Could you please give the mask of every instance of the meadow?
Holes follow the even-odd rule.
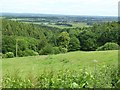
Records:
[[[114,88],[119,86],[120,80],[117,75],[118,67],[118,51],[116,50],[113,50],[109,51],[95,51],[85,52],[81,51],[71,52],[63,54],[52,55],[48,55],[34,56],[24,57],[8,58],[2,59],[3,80],[3,87],[8,88],[32,88],[30,87],[38,88],[36,87],[43,88],[91,88],[95,87],[102,88]]]
[[[87,23],[80,22],[78,23],[73,22],[71,23],[66,23],[72,25],[72,27],[67,26],[63,26],[52,24],[47,24],[47,26],[54,27],[62,29],[67,28],[78,28],[89,27],[91,26],[87,25]]]

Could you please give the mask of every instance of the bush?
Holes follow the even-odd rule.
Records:
[[[24,54],[22,55],[27,56],[33,56],[40,55],[38,53],[32,50],[28,50],[30,49],[23,51]]]
[[[58,54],[61,53],[61,52],[59,47],[53,47],[53,52],[54,54]]]
[[[13,58],[14,57],[14,53],[12,52],[8,52],[5,54],[5,58]]]
[[[23,57],[24,56],[24,52],[20,50],[19,52],[18,50],[18,55],[19,57]]]
[[[68,51],[67,48],[64,48],[60,46],[61,47],[53,47],[53,46],[49,44],[47,45],[42,49],[38,52],[40,53],[38,54],[43,55],[56,54],[62,53],[66,53]]]
[[[43,55],[53,54],[53,47],[49,44],[47,45],[42,49],[38,52],[40,53],[38,54]]]
[[[38,52],[33,51],[33,50],[28,49],[24,51],[19,51],[18,54],[18,56],[22,57],[25,56],[35,56],[39,55]]]
[[[38,56],[39,54],[39,53],[34,51],[33,54],[33,56]]]
[[[60,52],[63,53],[67,53],[68,49],[66,48],[58,47],[60,48]]]
[[[106,44],[102,46],[97,48],[97,51],[106,50],[118,50],[119,49],[119,45],[115,43],[110,42],[106,43]]]

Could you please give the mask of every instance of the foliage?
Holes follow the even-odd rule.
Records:
[[[69,43],[70,39],[69,34],[67,32],[63,32],[59,34],[61,35],[58,36],[58,45],[64,48],[68,48]]]
[[[4,54],[8,52],[14,52],[15,54],[15,46],[16,42],[14,38],[16,37],[8,36],[3,36],[2,39],[2,53]]]
[[[80,44],[79,40],[75,37],[71,37],[69,44],[69,51],[75,51],[80,50]]]
[[[20,51],[18,52],[18,56],[22,57],[25,56],[35,56],[40,55],[38,53],[32,50],[26,49],[28,50]]]
[[[96,34],[88,30],[86,31],[84,31],[79,34],[79,38],[81,45],[81,49],[87,51],[92,51],[96,49],[97,47],[97,38]]]
[[[68,49],[66,48],[64,48],[60,46],[59,48],[61,53],[67,53]]]
[[[98,24],[94,24],[92,27],[74,28],[66,28],[62,29],[58,28],[45,26],[28,23],[24,23],[16,21],[6,19],[2,19],[3,22],[2,27],[2,53],[4,54],[8,52],[13,52],[15,55],[16,46],[16,42],[18,42],[18,53],[20,53],[22,54],[18,56],[22,56],[25,55],[20,52],[28,49],[32,50],[36,52],[40,52],[46,51],[42,49],[48,45],[46,44],[51,44],[52,46],[53,47],[62,47],[63,52],[80,50],[87,51],[95,51],[98,47],[102,46],[106,43],[108,42],[112,42],[120,44],[120,42],[118,39],[120,35],[119,34],[118,25],[120,25],[116,22],[110,22]],[[58,48],[53,48],[54,50],[50,51],[50,53],[57,53],[59,52]],[[61,48],[59,48],[60,50],[61,53]]]
[[[37,75],[37,76],[31,73],[32,74],[27,75],[27,77],[26,78],[22,78],[19,74],[18,72],[14,72],[14,75],[11,75],[7,74],[4,76],[3,77],[3,83],[2,81],[3,86],[1,87],[6,88],[118,88],[117,84],[118,84],[119,79],[117,75],[118,74],[117,69],[116,67],[112,66],[105,66],[100,69],[97,68],[97,71],[96,76],[94,75],[95,71],[91,72],[88,72],[84,69],[76,71],[77,70],[72,70],[72,71],[68,69],[62,70],[58,70],[60,71],[56,72],[50,69],[42,71],[44,72]],[[95,78],[96,77],[98,78]]]
[[[28,50],[30,49],[23,51],[24,55],[25,56],[33,56],[40,55],[38,53],[32,50]]]
[[[106,43],[106,44],[102,46],[97,48],[97,51],[106,50],[118,50],[119,49],[119,45],[115,43],[110,42]]]
[[[44,55],[53,54],[53,46],[49,44],[47,44],[44,48],[39,51],[40,56],[41,55]]]
[[[14,53],[12,52],[7,52],[5,55],[6,58],[13,58],[14,57]]]
[[[117,76],[118,72],[118,50],[113,50],[109,51],[101,51],[83,52],[85,51],[69,52],[64,54],[52,55],[46,55],[27,57],[7,58],[3,58],[2,65],[4,66],[2,67],[3,73],[3,78],[4,84],[3,82],[3,87],[21,87],[26,88],[30,87],[37,88],[46,88],[50,86],[52,89],[52,87],[59,88],[71,88],[75,87],[88,88],[92,88],[94,87],[94,83],[96,83],[96,87],[101,88],[111,88],[118,87],[119,83],[119,77]],[[98,61],[97,62],[93,62],[94,59]],[[49,83],[49,79],[51,83],[52,81],[52,84]],[[19,71],[19,73],[17,72],[14,71]],[[16,74],[13,73],[15,72]]]
[[[53,52],[54,54],[58,54],[61,53],[60,48],[61,47],[53,47]]]
[[[28,49],[27,41],[26,41],[22,39],[23,40],[19,39],[21,40],[17,39],[16,41],[18,49],[19,52],[19,50],[23,51],[27,49]]]

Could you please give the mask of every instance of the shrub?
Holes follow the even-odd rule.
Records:
[[[38,52],[40,53],[38,54],[43,55],[53,54],[53,47],[49,44],[47,45],[42,49]]]
[[[63,53],[67,53],[68,49],[66,48],[58,47],[60,48],[60,52]]]
[[[14,53],[12,52],[8,52],[5,54],[5,58],[13,58],[14,57]]]
[[[30,49],[23,51],[25,57],[26,56],[34,56],[38,55],[38,53],[32,50],[28,50]]]
[[[68,51],[67,48],[62,48],[61,46],[59,47],[54,47],[49,44],[47,45],[42,49],[38,52],[40,53],[38,54],[43,55],[56,54],[62,53],[66,53]]]
[[[59,47],[53,47],[53,52],[54,54],[58,54],[61,53],[61,52]]]
[[[23,57],[24,56],[24,52],[20,50],[19,52],[18,50],[18,55],[19,57]]]
[[[115,43],[110,42],[106,43],[106,44],[102,46],[97,48],[97,51],[106,50],[118,50],[119,49],[119,45]]]
[[[34,51],[33,54],[33,56],[35,56],[39,55],[39,53]]]

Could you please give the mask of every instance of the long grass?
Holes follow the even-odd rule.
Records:
[[[31,57],[21,57],[5,59],[2,60],[3,64],[2,63],[3,73],[3,88],[118,88],[120,85],[120,79],[118,76],[118,51],[114,50],[116,51],[107,51],[83,52],[80,51],[76,52],[72,52],[64,54],[52,55],[35,56]]]
[[[27,76],[23,78],[19,73],[19,70],[16,70],[13,75],[8,74],[4,75],[3,78],[3,88],[117,88],[119,87],[119,83],[120,79],[117,74],[118,74],[118,68],[114,66],[110,66],[104,66],[99,68],[95,68],[97,69],[90,72],[87,72],[85,69],[85,68],[81,70],[72,70],[72,71],[68,69],[62,70],[60,70],[56,72],[52,70],[44,70],[44,72],[43,73],[39,73],[36,75],[32,73],[32,70]],[[96,71],[96,75],[95,73]]]

